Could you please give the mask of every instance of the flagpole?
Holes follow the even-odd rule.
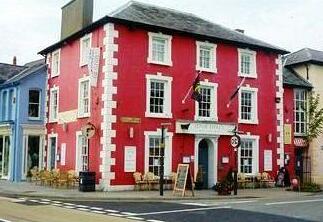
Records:
[[[193,87],[192,85],[191,85],[186,94],[182,101],[182,104],[185,104],[186,100],[189,95],[189,94],[191,91]],[[196,79],[198,76],[202,71],[200,70],[197,75],[196,75],[194,79]]]
[[[187,98],[193,87],[194,86],[190,86],[190,87],[185,96],[183,100],[182,99],[182,104],[185,104],[185,102]]]
[[[229,101],[226,106],[228,107],[226,108],[229,108],[231,104],[233,99],[237,94],[242,86],[246,78],[247,77],[243,77],[243,78],[235,91],[231,96],[229,100]]]

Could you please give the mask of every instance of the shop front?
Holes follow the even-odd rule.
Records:
[[[210,188],[217,183],[218,177],[218,151],[219,153],[218,145],[218,141],[220,136],[232,136],[235,128],[234,124],[211,122],[187,121],[176,121],[176,133],[181,134],[191,134],[195,136],[194,145],[194,178],[196,178],[197,171],[201,171],[202,178],[203,183],[202,188]]]

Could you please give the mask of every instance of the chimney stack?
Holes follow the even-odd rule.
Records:
[[[242,29],[235,29],[235,31],[239,32],[243,34],[244,34],[245,31]]]
[[[93,0],[73,0],[68,3],[62,7],[62,11],[61,32],[61,40],[73,34],[78,31],[82,30],[85,27],[91,24],[93,20]]]
[[[13,58],[13,60],[12,64],[16,66],[17,64],[17,59],[15,55]]]

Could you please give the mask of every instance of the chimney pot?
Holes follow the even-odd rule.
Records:
[[[17,65],[17,59],[15,55],[13,58],[13,63],[12,61],[13,65]]]

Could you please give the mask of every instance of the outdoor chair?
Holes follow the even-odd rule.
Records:
[[[58,182],[60,173],[59,169],[53,169],[50,174],[50,179],[49,177],[50,183],[50,185],[54,187],[58,187]]]
[[[238,187],[241,188],[245,188],[246,186],[247,181],[246,177],[244,173],[239,173],[238,176]]]
[[[57,186],[59,187],[63,187],[61,186],[66,185],[67,188],[68,186],[68,173],[66,172],[60,172],[58,175],[57,182]]]
[[[263,172],[261,176],[261,184],[265,186],[266,187],[271,187],[273,186],[275,182],[267,172]]]
[[[68,171],[67,172],[68,175],[67,180],[67,185],[68,187],[71,185],[73,186],[71,187],[75,187],[76,183],[77,185],[79,181],[79,177],[77,176],[75,171],[74,170],[70,170]]]
[[[146,181],[148,186],[148,190],[149,190],[153,189],[155,185],[159,183],[158,178],[159,177],[157,177],[151,172],[147,172],[144,176],[144,180]]]
[[[134,174],[133,172],[133,177],[135,181],[135,185],[134,189],[137,190],[141,190],[142,186],[146,186],[147,185],[146,181],[143,180],[142,175],[140,172],[135,172]]]
[[[40,180],[40,175],[37,167],[34,167],[34,168],[30,170],[31,174],[31,182],[34,182],[36,185]]]

